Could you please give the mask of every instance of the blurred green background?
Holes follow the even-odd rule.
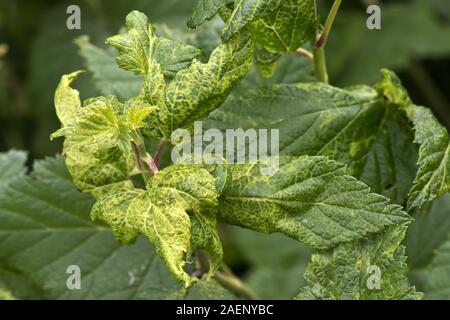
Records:
[[[49,135],[59,127],[53,108],[53,94],[61,75],[84,67],[84,63],[73,40],[81,35],[88,34],[92,43],[103,47],[104,38],[117,32],[122,25],[126,14],[134,8],[148,14],[152,22],[161,23],[187,31],[185,24],[193,6],[194,0],[96,0],[62,1],[52,0],[0,0],[0,152],[13,148],[26,150],[30,153],[29,161],[49,155],[53,156],[61,150],[60,142],[50,142]],[[450,128],[450,0],[375,1],[365,0],[346,0],[338,17],[327,48],[327,57],[332,85],[345,86],[360,84],[372,84],[379,79],[379,69],[386,67],[398,72],[415,102],[432,108],[443,124]],[[227,261],[254,289],[261,298],[291,298],[299,288],[299,280],[309,258],[307,250],[299,244],[280,235],[267,236],[236,228],[227,228],[222,231]],[[294,82],[304,78],[305,68],[291,62],[304,58],[293,56],[277,70],[274,81]],[[366,29],[366,8],[369,3],[378,3],[382,9],[382,31]],[[66,25],[66,9],[72,3],[81,7],[81,30],[67,30]],[[95,87],[88,76],[76,83],[84,98],[96,94]],[[325,16],[332,0],[323,0],[319,2],[321,14]],[[257,85],[255,78],[248,78],[247,82],[252,81]]]

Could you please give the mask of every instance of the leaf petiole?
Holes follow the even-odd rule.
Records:
[[[145,183],[147,184],[153,175],[154,175],[159,171],[157,165],[151,155],[146,151],[144,139],[138,130],[134,130],[131,134],[132,139],[131,143],[136,164],[136,166],[143,178]]]
[[[254,292],[236,276],[232,272],[230,268],[224,264],[222,266],[222,271],[217,271],[215,275],[215,279],[225,288],[231,291],[237,295],[246,299],[251,300],[256,300],[258,299]]]
[[[168,143],[167,141],[161,141],[157,148],[157,149],[154,156],[154,161],[157,166],[159,165],[160,160],[165,148]]]

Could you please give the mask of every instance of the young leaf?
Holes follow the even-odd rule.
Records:
[[[183,44],[179,42],[157,37],[155,33],[155,27],[149,23],[146,15],[138,11],[132,11],[126,18],[126,24],[127,30],[125,33],[113,36],[107,39],[106,43],[118,49],[119,55],[115,60],[122,69],[146,76],[151,70],[150,65],[159,64],[163,73],[167,76],[172,77],[180,70],[188,66],[194,58],[201,54],[201,50],[195,47]]]
[[[263,165],[230,165],[230,177],[219,200],[219,216],[220,220],[261,232],[268,233],[280,232],[315,249],[329,249],[339,244],[364,238],[368,235],[380,232],[388,226],[398,223],[409,221],[410,217],[396,205],[389,204],[389,199],[371,192],[368,186],[345,174],[345,166],[326,158],[303,156],[295,159],[283,160],[277,172],[271,175],[262,175],[260,171]]]
[[[410,190],[417,172],[416,166],[418,155],[418,148],[412,142],[414,139],[414,133],[408,122],[407,118],[403,111],[387,107],[375,140],[372,145],[360,177],[361,180],[372,188],[372,191],[383,195],[389,198],[393,201],[404,206],[407,202],[409,190]]]
[[[368,300],[378,299],[387,300],[393,299],[398,300],[414,300],[422,298],[422,294],[416,292],[414,287],[410,287],[405,276],[407,268],[405,250],[401,243],[406,231],[406,225],[389,227],[385,233],[370,237],[366,240],[362,240],[349,244],[343,244],[330,251],[313,254],[312,259],[305,274],[307,286],[301,289],[298,299]]]
[[[58,113],[63,124],[63,128],[53,134],[53,138],[65,136],[63,153],[65,157],[66,164],[74,180],[75,185],[82,190],[87,191],[109,184],[126,180],[134,167],[129,139],[127,131],[126,122],[121,115],[117,114],[124,108],[115,98],[100,98],[88,100],[84,107],[80,107],[81,103],[78,99],[78,92],[68,86],[67,81],[73,81],[79,73],[74,73],[63,78],[56,95],[69,96],[74,98],[69,100],[60,100],[56,106],[64,113]],[[64,112],[71,109],[69,113]]]
[[[420,145],[419,152],[418,166],[419,168],[413,185],[409,195],[408,204],[408,209],[418,208],[434,200],[440,196],[450,191],[450,139],[446,128],[442,126],[429,109],[414,105],[411,101],[406,91],[397,76],[393,73],[387,70],[382,70],[383,78],[377,87],[381,95],[385,97],[388,103],[395,105],[405,111],[408,118],[412,123],[415,133],[415,142]]]
[[[142,128],[146,125],[146,121],[149,115],[153,113],[156,109],[156,107],[153,107],[145,105],[140,105],[136,103],[133,103],[129,110],[127,112],[127,123],[128,127],[132,130],[136,130]]]
[[[72,83],[79,75],[83,71],[77,71],[70,74],[64,75],[61,80],[56,90],[54,100],[55,107],[57,116],[64,127],[72,125],[75,121],[81,108],[81,102],[79,96],[79,92],[75,89],[71,88]]]

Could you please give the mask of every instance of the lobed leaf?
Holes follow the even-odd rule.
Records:
[[[297,299],[308,300],[324,299],[343,300],[417,300],[422,298],[422,294],[415,291],[415,287],[410,287],[405,276],[407,268],[405,250],[401,243],[406,231],[406,224],[390,227],[384,233],[371,237],[366,240],[360,240],[350,244],[343,244],[330,251],[313,254],[312,259],[305,274],[307,285],[301,289]],[[378,275],[375,270],[379,271]]]
[[[157,37],[155,33],[155,27],[149,23],[146,15],[136,10],[126,16],[126,24],[127,32],[107,38],[106,43],[114,47],[119,51],[119,55],[116,59],[117,64],[123,69],[134,72],[136,74],[142,74],[145,76],[151,72],[151,66],[155,64],[159,64],[163,73],[168,76],[173,76],[180,70],[188,66],[194,58],[201,54],[201,50],[193,46],[187,45],[171,40]]]
[[[119,114],[125,108],[114,97],[89,99],[84,107],[79,106],[79,101],[72,100],[66,104],[60,104],[56,105],[65,110],[76,106],[76,113],[70,115],[70,123],[62,117],[63,128],[53,134],[51,138],[65,137],[63,153],[68,168],[74,180],[75,185],[82,190],[87,191],[106,185],[126,180],[134,167],[126,123],[123,117]],[[63,76],[57,95],[68,95],[72,94],[78,97],[78,92],[67,85],[67,76]],[[72,81],[79,73],[74,73],[68,76]]]
[[[216,270],[221,263],[222,255],[222,248],[216,231],[215,208],[217,196],[214,178],[204,169],[198,167],[180,166],[172,166],[160,171],[150,182],[147,191],[136,189],[116,189],[100,198],[93,208],[91,214],[93,219],[101,219],[111,226],[117,239],[123,243],[128,244],[133,243],[139,234],[144,234],[155,246],[158,253],[164,260],[170,271],[174,274],[176,278],[183,281],[188,285],[192,282],[191,278],[184,270],[186,258],[196,249],[206,249],[211,255],[212,273]],[[195,213],[191,218],[188,213]]]
[[[61,80],[55,92],[54,101],[56,113],[59,119],[63,126],[68,126],[72,125],[77,118],[79,112],[81,108],[81,102],[79,96],[79,92],[75,89],[71,88],[72,83],[79,75],[83,71],[77,71],[70,74],[64,75]]]
[[[410,221],[410,217],[396,205],[389,204],[389,199],[371,192],[368,186],[345,174],[345,166],[326,158],[303,156],[295,159],[283,160],[277,172],[271,175],[261,175],[262,164],[244,165],[230,165],[230,176],[219,200],[219,217],[221,221],[266,233],[280,232],[315,249],[330,249],[341,243],[354,241],[382,231],[387,227],[402,222]]]
[[[314,38],[316,31],[316,26],[315,7],[314,0],[283,0],[276,10],[266,11],[261,17],[261,19],[256,20],[249,26],[255,42],[259,44],[270,52],[294,52],[303,45]]]

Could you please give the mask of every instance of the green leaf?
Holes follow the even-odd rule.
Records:
[[[223,130],[230,128],[241,128],[245,130],[253,128],[279,129],[279,150],[281,155],[297,156],[302,155],[321,155],[330,157],[337,161],[347,164],[351,167],[352,174],[359,176],[383,119],[385,110],[378,99],[376,91],[368,87],[362,87],[354,91],[343,90],[320,83],[305,83],[307,84],[276,85],[256,90],[250,90],[245,95],[227,100],[225,105],[210,115],[205,123],[205,127]]]
[[[88,36],[83,36],[76,39],[75,42],[78,45],[80,54],[83,58],[87,67],[92,73],[95,84],[102,95],[114,95],[121,99],[128,99],[138,94],[143,84],[143,78],[138,76],[134,76],[118,67],[114,60],[114,55],[112,52],[105,50],[90,43]]]
[[[250,24],[250,28],[255,42],[258,43],[267,50],[271,52],[293,52],[310,40],[314,38],[316,30],[315,5],[314,0],[283,0],[279,6],[274,10],[265,11],[257,20]],[[269,0],[268,2],[275,2]]]
[[[190,222],[189,217],[185,210],[188,208],[174,189],[160,188],[156,194],[155,190],[143,191],[135,189],[118,189],[100,198],[93,208],[91,215],[93,220],[101,219],[111,226],[117,239],[123,243],[128,244],[133,243],[141,232],[156,246],[157,253],[164,259],[169,270],[176,278],[189,284],[191,280],[189,275],[183,270],[185,263],[185,257],[189,249],[189,242]]]
[[[440,196],[450,191],[450,139],[446,128],[442,126],[433,114],[431,110],[424,107],[417,106],[412,103],[406,91],[397,76],[393,73],[387,70],[383,70],[383,78],[377,87],[381,94],[386,98],[387,102],[400,108],[405,111],[414,128],[415,136],[414,142],[420,145],[419,152],[419,158],[417,164],[419,168],[413,185],[409,195],[408,204],[409,209],[418,208],[434,200]]]
[[[217,128],[223,131],[230,128],[279,130],[279,154],[289,156],[312,155],[326,156],[348,165],[350,174],[366,183],[376,192],[387,196],[399,204],[405,204],[416,173],[416,164],[418,156],[417,147],[413,144],[414,134],[405,112],[391,105],[372,88],[365,86],[352,87],[345,90],[319,83],[309,83],[267,86],[256,90],[248,90],[249,82],[245,80],[237,95],[232,97],[220,108],[210,114],[204,124],[205,128]]]
[[[197,166],[187,165],[173,165],[159,172],[150,182],[148,186],[150,190],[158,190],[161,188],[173,188],[177,190],[179,195],[190,205],[190,209],[194,214],[190,215],[190,254],[199,249],[204,249],[209,255],[209,275],[212,276],[222,263],[222,258],[223,254],[222,245],[217,230],[216,212],[218,203],[217,199],[219,195],[216,189],[216,179],[205,169]]]
[[[216,209],[218,194],[216,190],[215,181],[214,177],[205,169],[194,165],[185,165],[181,164],[168,167],[161,171],[150,180],[148,187],[148,189],[171,188],[178,190],[180,194],[187,202],[191,203],[193,208],[196,208],[196,212],[200,212],[209,209]]]
[[[199,281],[192,286],[192,287],[188,289],[188,292],[184,298],[184,299],[189,300],[236,300],[236,296],[235,296],[229,291],[223,288],[215,279],[211,279],[204,281]]]
[[[91,214],[91,219],[94,220],[100,219],[107,223],[111,228],[116,238],[123,244],[131,244],[135,242],[140,230],[140,224],[144,224],[144,221],[140,221],[139,219],[145,219],[145,214],[134,211],[137,207],[133,206],[131,202],[144,193],[144,190],[132,188],[119,188],[101,196],[92,209]],[[141,211],[145,211],[143,207]]]
[[[190,67],[179,72],[167,87],[165,95],[165,103],[159,114],[160,118],[161,130],[165,137],[169,138],[171,133],[178,128],[188,128],[192,125],[194,121],[202,119],[224,102],[230,92],[241,80],[245,76],[251,65],[252,61],[252,45],[251,40],[248,35],[243,34],[235,37],[215,49],[211,55],[208,62],[204,63],[194,60]]]
[[[101,98],[87,100],[85,106],[80,108],[79,101],[74,98],[69,101],[64,100],[56,105],[63,123],[63,128],[53,134],[51,138],[65,137],[63,153],[68,168],[74,180],[75,185],[82,190],[87,191],[106,185],[126,180],[134,169],[134,165],[125,117],[118,114],[125,108],[115,97]],[[68,76],[63,76],[60,86],[61,92],[57,91],[57,96],[64,96],[71,93],[78,98],[78,92],[66,85],[67,79],[73,80],[79,73],[74,73]]]
[[[42,298],[42,294],[38,288],[34,285],[30,279],[21,273],[16,270],[12,270],[4,266],[0,262],[0,291],[4,290],[10,297],[24,299],[38,299]]]
[[[201,54],[201,50],[195,47],[183,44],[179,42],[157,37],[155,34],[155,27],[149,23],[146,15],[138,11],[132,11],[126,18],[126,24],[127,30],[125,33],[113,36],[107,39],[106,43],[118,49],[119,55],[115,60],[122,69],[146,76],[151,71],[151,65],[159,64],[163,73],[168,76],[173,76],[180,70],[187,67],[195,57]]]
[[[251,30],[254,39],[260,46],[273,53],[284,52],[294,52],[306,42],[312,39],[316,30],[315,5],[314,0],[265,0],[261,1],[257,0],[239,0],[235,2],[235,7],[230,19],[226,23],[223,33],[223,38],[227,40],[247,27]]]
[[[279,6],[282,1],[280,0],[236,0],[235,3],[234,10],[230,18],[227,22],[225,28],[223,32],[223,36],[225,40],[229,39],[234,35],[240,32],[250,23],[265,16],[268,11],[273,11]]]
[[[216,15],[218,11],[226,5],[229,0],[197,0],[194,7],[193,12],[189,19],[187,23],[188,27],[195,28],[199,26],[205,22],[205,20],[210,20]]]
[[[31,176],[14,181],[7,189],[0,191],[0,265],[23,275],[43,294],[42,298],[51,299],[161,299],[179,296],[180,284],[174,281],[148,241],[141,239],[132,247],[122,247],[115,241],[109,228],[90,222],[89,211],[93,203],[90,197],[77,191],[71,182],[71,178],[60,158],[36,162]],[[81,290],[68,290],[66,283],[69,276],[66,272],[69,265],[78,265],[81,270]],[[27,292],[20,290],[14,293],[18,299],[28,297]]]
[[[418,270],[426,268],[432,260],[436,249],[440,246],[447,240],[450,228],[450,195],[445,195],[432,203],[429,207],[425,207],[421,210],[414,211],[414,222],[408,227],[407,239],[408,265],[411,270]]]
[[[345,174],[345,166],[322,157],[312,157],[304,156],[288,161],[282,160],[278,171],[271,175],[261,175],[261,168],[265,165],[230,165],[231,175],[219,200],[219,216],[222,221],[266,233],[280,232],[315,249],[329,249],[341,243],[352,241],[367,237],[367,235],[380,232],[388,226],[410,220],[409,216],[396,205],[389,204],[389,199],[371,192],[368,186]]]
[[[255,90],[247,90],[246,87],[250,85],[249,81],[244,81],[240,96],[232,96],[222,107],[210,114],[204,124],[205,128],[217,128],[223,131],[230,128],[279,130],[279,154],[288,156],[315,155],[326,156],[348,165],[350,174],[365,182],[378,193],[388,196],[398,204],[404,204],[415,175],[415,160],[418,152],[412,142],[413,134],[404,112],[387,106],[374,89],[365,86],[353,87],[345,90],[318,83],[275,85]],[[289,82],[291,79],[283,79],[275,75],[278,80]],[[406,160],[404,154],[408,155]]]
[[[222,245],[217,228],[217,218],[215,212],[202,212],[191,216],[191,228],[190,232],[191,236],[191,243],[190,247],[191,253],[199,249],[203,249],[208,253],[209,263],[209,276],[214,275],[221,265],[223,258],[223,252]]]
[[[25,164],[27,157],[26,152],[14,150],[8,152],[0,153],[0,189],[7,186],[11,182],[18,178],[23,176],[26,172]]]
[[[417,170],[416,166],[418,155],[418,148],[412,142],[414,139],[414,134],[406,116],[403,112],[397,109],[387,107],[375,140],[372,145],[362,172],[360,179],[371,187],[372,191],[383,195],[389,198],[393,201],[404,206],[407,202],[409,190],[411,189]]]
[[[426,206],[420,210],[414,210],[414,221],[408,229],[406,246],[408,258],[409,273],[408,277],[411,283],[415,285],[420,291],[425,291],[425,286],[432,274],[432,270],[430,264],[434,257],[437,249],[447,241],[450,228],[450,217],[449,213],[450,203],[450,195],[445,195],[434,201],[430,206]]]
[[[422,299],[422,294],[416,292],[414,287],[410,287],[405,276],[407,267],[406,263],[405,248],[400,245],[406,231],[406,225],[389,227],[385,233],[371,237],[366,240],[360,240],[353,243],[343,244],[330,251],[317,253],[312,256],[312,260],[305,274],[307,286],[303,288],[297,298],[309,300],[314,299],[355,300],[411,300]],[[376,277],[376,267],[379,272],[379,288],[376,287],[376,279],[370,277]]]
[[[188,285],[193,281],[184,270],[186,257],[191,255],[193,249],[202,248],[211,253],[213,272],[217,269],[221,261],[222,251],[215,226],[215,212],[214,207],[217,203],[217,196],[214,178],[204,169],[198,167],[182,166],[172,166],[161,171],[150,181],[147,191],[136,189],[116,189],[100,198],[93,208],[91,216],[94,220],[101,219],[111,226],[117,239],[123,243],[128,244],[133,243],[139,234],[144,234],[156,247],[158,253],[165,261],[169,269],[177,279],[184,281]],[[192,224],[188,212],[194,213],[195,217]],[[191,231],[195,232],[195,236],[191,236]],[[204,230],[199,230],[202,226]]]
[[[446,242],[441,245],[437,250],[435,256],[430,265],[428,273],[428,280],[425,286],[425,293],[427,299],[441,300],[446,300],[450,299],[450,238],[447,238]]]
[[[71,126],[76,121],[79,112],[81,108],[81,103],[78,90],[71,88],[72,83],[79,75],[83,71],[77,71],[63,76],[55,92],[54,104],[55,104],[56,113],[59,119],[63,126]]]

